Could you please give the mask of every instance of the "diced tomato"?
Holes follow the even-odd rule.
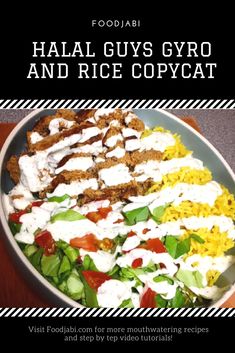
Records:
[[[43,201],[34,201],[36,202],[32,202],[31,205],[33,207],[39,207],[45,202]]]
[[[78,256],[76,262],[80,265],[81,265],[83,261],[82,262],[82,257],[80,256]]]
[[[142,258],[139,258],[135,259],[132,263],[132,268],[137,268],[142,266],[143,262]]]
[[[28,212],[25,210],[21,210],[21,211],[14,213],[9,214],[9,221],[20,224],[22,224],[22,222],[20,222],[20,217]]]
[[[142,296],[140,303],[140,307],[145,308],[155,308],[157,307],[156,303],[155,298],[157,294],[155,291],[151,290],[151,288],[148,288],[147,290]]]
[[[159,263],[160,269],[165,269],[166,267],[164,263],[160,263],[160,265]]]
[[[127,237],[131,237],[136,235],[137,234],[133,231],[130,231],[127,235]]]
[[[112,211],[112,207],[107,207],[105,208],[100,208],[99,207],[98,212],[101,214],[102,218],[106,218],[109,212],[110,213]]]
[[[83,270],[82,273],[86,281],[90,287],[96,291],[97,291],[100,286],[106,281],[112,279],[110,276],[102,272],[95,271],[89,270]]]
[[[105,208],[99,208],[98,211],[94,212],[90,212],[86,214],[86,217],[91,221],[95,223],[97,223],[99,220],[107,218],[108,213],[112,211],[112,207],[107,207]]]
[[[142,232],[144,234],[145,234],[151,230],[147,228],[144,228]]]
[[[155,239],[150,239],[146,242],[145,247],[145,249],[158,253],[162,253],[166,252],[166,249],[162,242],[157,238]]]
[[[118,224],[123,222],[125,220],[123,219],[118,219],[118,220],[114,222],[114,224]]]
[[[50,232],[46,230],[39,233],[35,236],[35,243],[44,249],[44,253],[47,257],[48,256],[55,253],[56,247],[55,241],[54,240]]]
[[[81,248],[88,251],[96,252],[98,249],[98,241],[94,234],[90,233],[82,237],[76,237],[70,240],[70,244],[72,247]]]

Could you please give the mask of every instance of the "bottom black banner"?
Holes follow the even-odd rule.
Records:
[[[8,348],[22,345],[26,351],[28,347],[32,352],[32,347],[43,348],[47,347],[47,343],[62,347],[63,345],[67,348],[77,346],[78,347],[89,344],[101,346],[108,345],[112,348],[122,344],[129,345],[143,345],[150,344],[154,346],[163,346],[168,347],[178,345],[186,347],[189,342],[191,344],[187,347],[202,348],[202,344],[217,342],[226,342],[226,347],[232,342],[234,327],[234,318],[224,317],[213,318],[207,317],[189,318],[176,317],[136,318],[132,317],[102,318],[74,317],[64,318],[41,317],[34,318],[30,317],[1,318],[0,322],[1,336],[1,344],[5,343]]]

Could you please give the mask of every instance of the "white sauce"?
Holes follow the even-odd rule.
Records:
[[[136,165],[134,172],[142,175],[135,178],[138,181],[144,181],[152,177],[155,182],[160,182],[164,175],[171,173],[177,172],[183,167],[187,167],[198,170],[203,170],[203,162],[190,156],[187,156],[183,158],[176,158],[166,161],[149,160],[140,164]]]
[[[141,141],[138,139],[129,139],[131,140],[126,140],[125,143],[125,147],[126,151],[132,151],[140,149],[141,145]]]
[[[73,126],[74,125],[74,121],[70,121],[63,118],[58,118],[51,120],[49,124],[48,128],[50,132],[50,135],[53,135],[60,132],[60,127],[67,128],[69,128]]]
[[[137,247],[140,243],[141,242],[138,236],[130,236],[132,237],[127,237],[127,238],[124,243],[122,247],[122,250],[125,251],[129,251]]]
[[[92,127],[84,129],[82,131],[82,136],[80,140],[80,142],[84,142],[88,140],[92,137],[99,135],[102,131],[97,127]]]
[[[96,156],[104,151],[104,148],[102,144],[102,140],[98,140],[100,141],[97,141],[92,144],[88,144],[78,147],[72,151],[74,152],[77,153],[75,152],[89,153],[94,155],[95,156]]]
[[[163,270],[159,270],[154,272],[146,274],[140,275],[138,276],[141,281],[149,288],[150,288],[158,294],[160,294],[167,300],[174,298],[176,292],[177,286],[178,288],[177,282],[174,282],[174,284],[169,284],[166,279],[166,281],[159,282],[155,282],[153,279],[158,276],[162,274],[168,274]]]
[[[124,138],[134,136],[138,138],[140,138],[141,134],[142,133],[134,129],[130,128],[124,128],[123,127],[122,132],[123,137],[126,137]]]
[[[167,253],[157,253],[147,250],[141,248],[137,248],[132,250],[121,257],[119,257],[116,261],[117,264],[122,267],[127,267],[127,266],[131,267],[132,263],[135,259],[141,258],[143,262],[141,267],[145,267],[149,265],[150,262],[153,262],[155,264],[163,263],[166,267],[166,271],[171,275],[173,275],[177,272],[178,268],[177,267],[173,262],[173,260],[171,256]]]
[[[158,193],[155,193],[156,197],[155,201],[153,201],[149,206],[151,212],[155,208],[163,205],[167,203],[172,203],[177,206],[184,201],[189,201],[197,203],[204,203],[213,206],[218,196],[222,195],[222,190],[219,184],[215,181],[211,181],[206,184],[202,185],[189,184],[183,183],[176,184],[172,189],[172,187],[168,187],[159,191]]]
[[[129,169],[125,164],[121,163],[116,165],[109,168],[105,168],[100,170],[98,173],[100,179],[103,180],[106,186],[113,186],[124,183],[127,183],[133,179],[131,175],[130,174]]]
[[[68,160],[62,167],[58,168],[55,170],[55,174],[58,174],[64,170],[71,171],[76,170],[80,170],[85,171],[94,166],[94,163],[92,157],[76,157]]]
[[[108,200],[101,200],[99,201],[94,201],[86,204],[80,207],[79,206],[78,212],[82,214],[86,214],[90,212],[94,212],[98,211],[99,208],[104,208],[109,207],[110,203],[110,201]]]
[[[32,132],[30,135],[30,140],[32,144],[34,144],[42,140],[43,139],[43,135],[42,137],[38,132]]]
[[[105,251],[99,250],[96,252],[89,252],[82,249],[80,249],[80,255],[82,259],[83,260],[86,254],[87,255],[88,254],[92,259],[93,260],[95,265],[98,270],[105,273],[111,270],[115,266],[115,262],[116,252],[115,254],[111,254]]]
[[[34,233],[38,228],[43,229],[46,225],[47,223],[50,219],[51,213],[40,207],[32,207],[32,211],[31,213],[27,213],[21,216],[19,221],[23,223],[22,224],[20,232],[15,235],[15,239],[18,241],[28,244],[32,244],[34,241]]]
[[[84,179],[80,181],[73,181],[69,184],[65,184],[63,183],[59,184],[51,194],[49,194],[48,192],[47,197],[58,196],[64,196],[62,195],[67,194],[70,196],[76,196],[82,194],[84,190],[90,188],[96,190],[98,189],[98,185],[97,180],[96,178],[93,178],[89,179]]]
[[[99,109],[95,112],[94,117],[96,121],[98,121],[100,117],[109,115],[110,114],[114,113],[116,109],[108,108],[103,108]]]
[[[4,210],[4,213],[7,217],[10,213],[14,213],[15,212],[14,208],[12,204],[12,201],[8,195],[4,193],[2,197],[2,201]]]
[[[43,151],[39,152],[32,156],[24,155],[19,158],[19,166],[21,174],[20,177],[22,184],[26,187],[32,192],[37,192],[45,188],[51,182],[52,178],[49,174],[54,172],[51,167],[47,163],[47,154]]]
[[[98,289],[97,296],[97,298],[99,306],[103,307],[112,308],[116,308],[120,306],[124,300],[131,298],[132,292],[131,294],[131,290],[125,282],[120,282],[122,281],[112,279],[112,280],[105,281]]]
[[[152,149],[162,152],[164,152],[168,146],[174,146],[176,142],[174,137],[171,133],[163,132],[154,132],[150,135],[141,139],[141,146],[140,151],[148,150]]]
[[[105,162],[105,159],[101,157],[96,157],[95,159],[95,163]]]
[[[10,204],[16,208],[16,209],[21,210],[25,209],[34,199],[33,195],[32,194],[23,184],[19,183],[10,191],[9,196],[9,200]],[[19,198],[12,198],[12,196],[16,196],[18,195],[23,195]]]
[[[133,119],[137,119],[138,117],[133,113],[132,112],[128,113],[128,114],[125,118],[125,123],[128,125]]]
[[[121,134],[118,134],[114,135],[110,137],[106,140],[105,145],[108,147],[114,147],[118,141],[122,141],[123,139],[122,135]]]
[[[126,153],[124,148],[122,148],[118,146],[119,147],[117,147],[113,150],[107,153],[106,152],[106,157],[109,158],[114,157],[118,158],[122,158],[125,154]]]

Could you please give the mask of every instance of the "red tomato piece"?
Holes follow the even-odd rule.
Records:
[[[89,270],[83,270],[82,273],[86,281],[90,287],[96,291],[97,291],[100,286],[106,281],[112,279],[111,277],[106,274],[102,272],[95,271]]]
[[[123,219],[118,219],[118,220],[114,222],[114,224],[118,224],[123,222],[125,220]]]
[[[21,220],[19,220],[21,216],[27,213],[27,211],[25,210],[21,210],[21,211],[9,214],[9,221],[20,224],[21,224],[23,223],[19,221]]]
[[[94,212],[90,212],[86,214],[86,217],[91,221],[95,223],[97,223],[99,220],[107,218],[108,213],[112,211],[112,207],[108,207],[106,208],[99,208],[98,211]]]
[[[130,231],[127,235],[127,237],[131,237],[136,235],[137,234],[133,231]]]
[[[132,268],[137,268],[142,266],[143,262],[142,258],[139,258],[135,259],[132,263]]]
[[[73,247],[77,248],[81,248],[88,251],[96,252],[98,249],[98,241],[94,234],[90,233],[82,237],[76,237],[70,240],[70,245]]]
[[[145,249],[158,253],[162,253],[166,252],[166,249],[162,242],[157,238],[155,239],[150,239],[146,242]]]
[[[145,234],[151,230],[147,228],[144,228],[142,232],[144,234]]]
[[[56,247],[55,241],[54,240],[50,232],[46,230],[39,233],[35,236],[35,243],[44,249],[44,253],[47,257],[48,256],[55,253]]]
[[[36,202],[32,202],[31,207],[39,207],[45,202],[43,201],[34,201]]]
[[[142,296],[140,303],[140,307],[145,308],[155,308],[157,307],[156,303],[155,298],[157,294],[155,291],[151,290],[151,288],[148,288],[147,290]]]

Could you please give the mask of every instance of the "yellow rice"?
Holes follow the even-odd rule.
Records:
[[[221,273],[217,270],[210,270],[206,272],[207,285],[210,287],[212,287],[219,277]]]
[[[201,217],[200,216],[206,217],[212,215],[223,215],[231,218],[235,221],[235,203],[234,196],[224,187],[222,187],[223,191],[222,195],[221,195],[216,199],[215,203],[212,207],[205,203],[194,203],[190,201],[182,201],[179,205],[175,206],[171,204],[171,205],[167,207],[161,219],[163,223],[193,216]]]
[[[162,159],[165,160],[169,160],[173,158],[179,158],[184,157],[190,153],[192,152],[188,150],[181,141],[181,137],[177,134],[173,134],[173,136],[175,140],[175,145],[171,146],[168,146],[164,152],[163,155]],[[152,132],[162,132],[171,133],[170,131],[165,129],[161,127],[156,127],[152,129],[147,129],[142,133],[141,138],[144,138],[152,134]]]
[[[193,169],[189,167],[183,167],[177,172],[171,173],[163,176],[163,178],[161,182],[155,183],[154,184],[148,191],[148,193],[152,193],[160,190],[166,187],[172,187],[178,183],[182,183],[195,184],[202,185],[212,180],[212,176],[210,171],[206,168],[202,170],[199,170]]]

